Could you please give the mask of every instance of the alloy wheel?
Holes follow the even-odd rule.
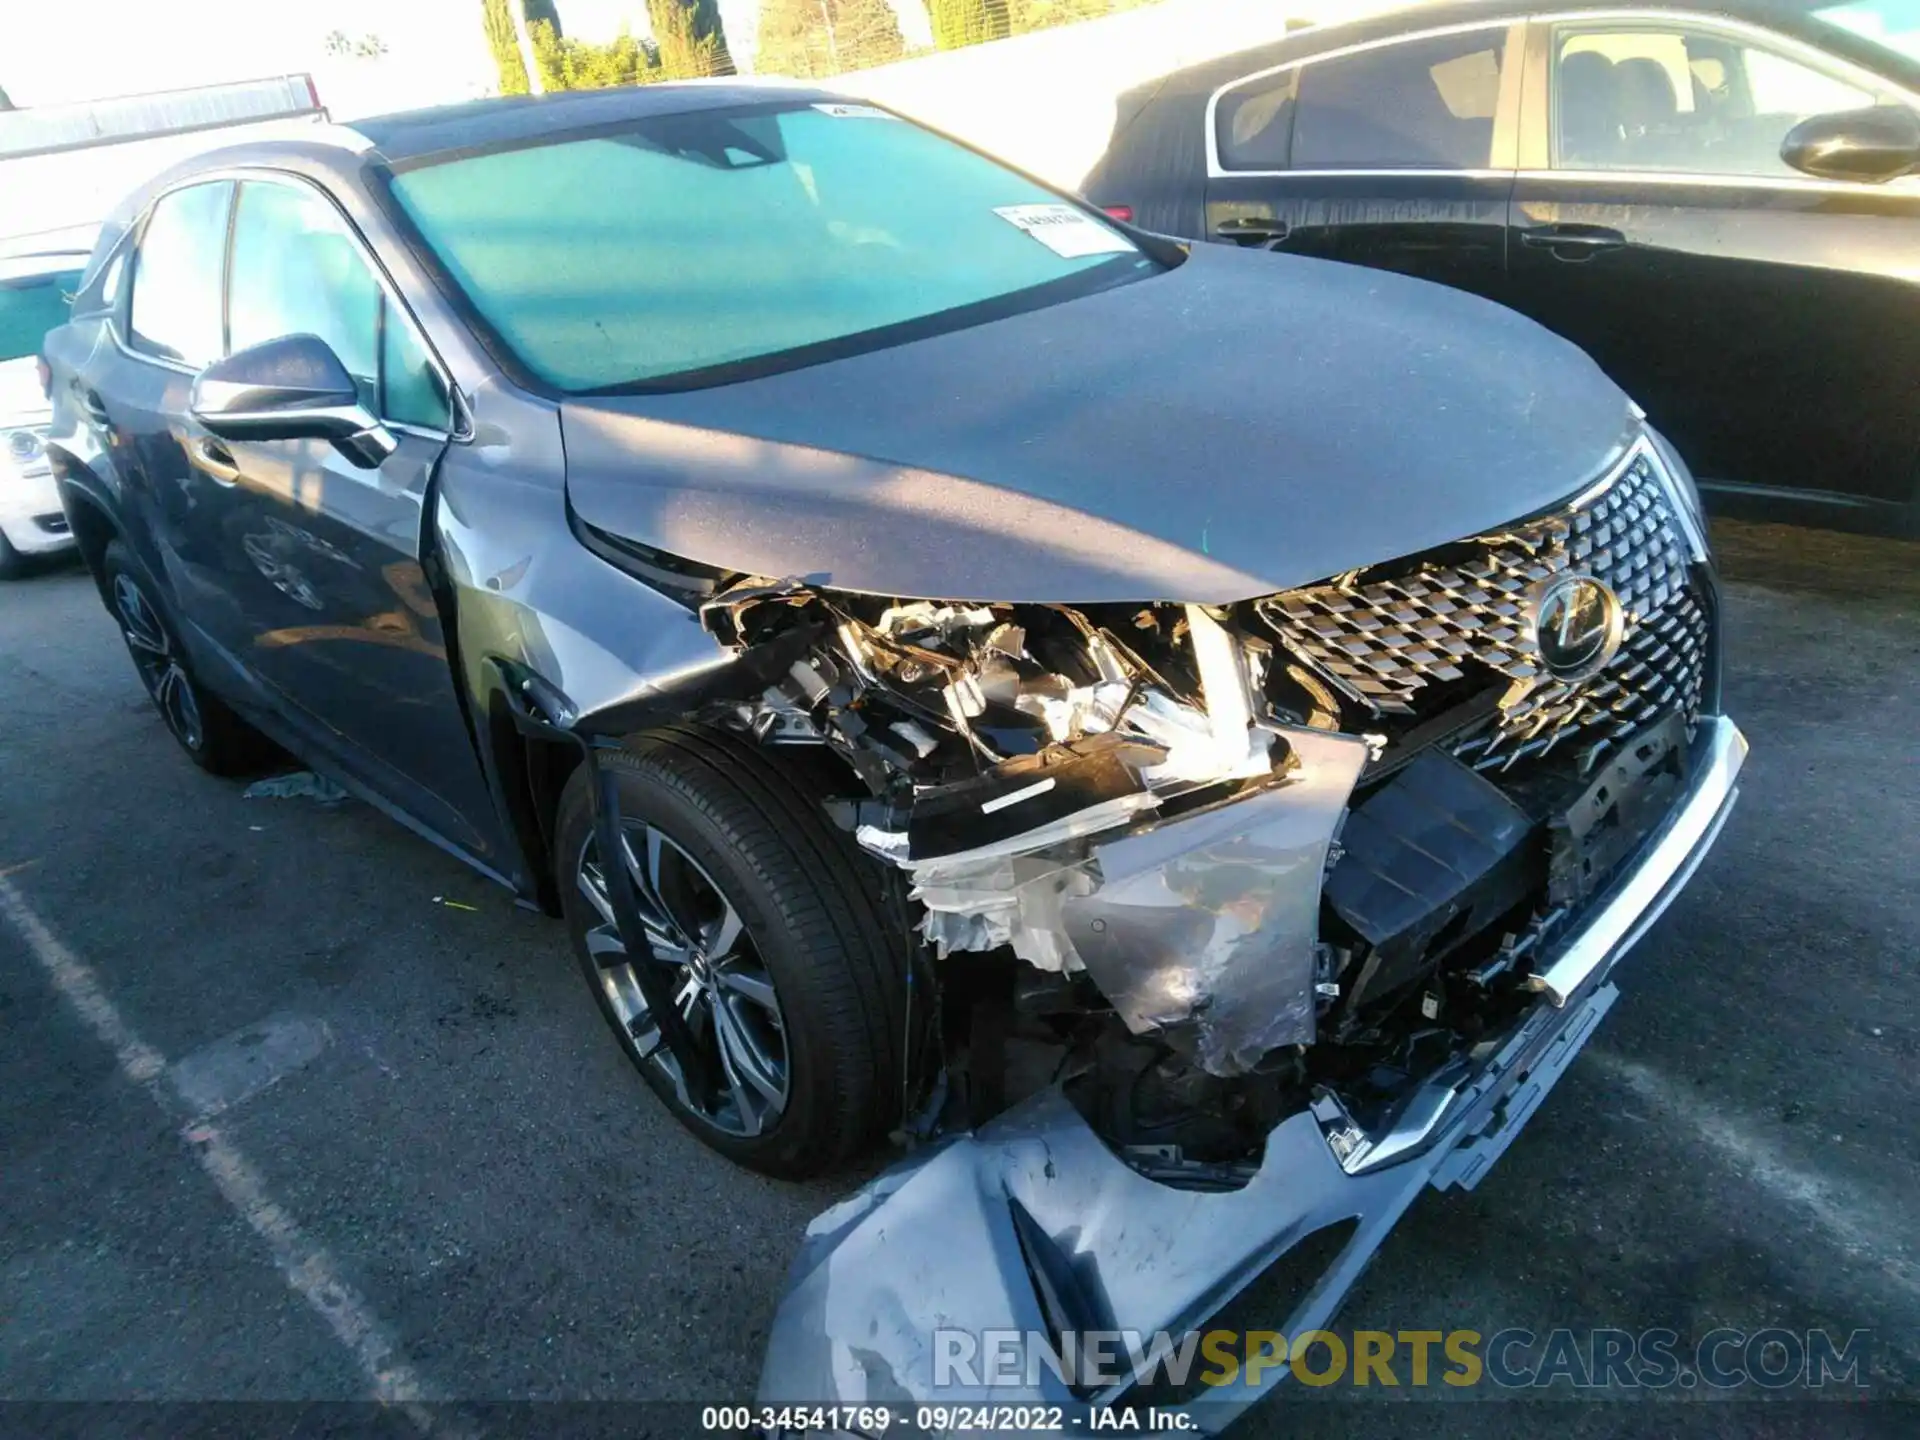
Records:
[[[743,1137],[758,1136],[776,1123],[788,1103],[790,1072],[785,1020],[771,975],[730,899],[708,873],[678,844],[652,824],[629,823],[622,840],[648,947],[655,959],[673,967],[674,1002],[719,1082],[710,1105],[692,1099],[676,1058],[664,1043],[634,973],[634,963],[619,935],[595,841],[590,835],[577,863],[577,884],[594,912],[584,939],[605,999],[642,1063],[656,1068],[671,1083],[683,1106],[718,1130]]]
[[[199,751],[205,743],[204,725],[194,688],[156,609],[132,577],[124,573],[113,576],[113,593],[117,618],[143,684],[175,737],[191,751]]]

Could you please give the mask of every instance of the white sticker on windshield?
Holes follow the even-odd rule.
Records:
[[[1031,236],[1065,259],[1103,254],[1132,253],[1136,248],[1131,241],[1072,206],[1064,204],[1028,204],[994,208],[994,213]]]
[[[897,119],[891,113],[873,106],[842,103],[813,103],[812,108],[821,113],[836,118],[891,119]]]

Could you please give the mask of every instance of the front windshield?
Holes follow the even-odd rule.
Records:
[[[1913,60],[1920,60],[1920,0],[1856,0],[1852,3],[1811,10],[1813,18],[1853,33]]]
[[[71,296],[79,287],[82,271],[75,270],[0,280],[0,362],[39,355],[46,333],[66,322]]]
[[[1106,221],[967,149],[888,113],[860,105],[787,103],[640,118],[613,132],[400,167],[392,194],[478,313],[531,373],[562,391],[580,392],[668,382],[718,383],[743,362],[819,355],[806,349],[956,312],[1011,297],[1047,298],[1153,273],[1162,267]]]

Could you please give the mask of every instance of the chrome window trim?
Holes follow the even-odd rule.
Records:
[[[1323,171],[1227,169],[1221,163],[1218,147],[1217,111],[1220,100],[1227,93],[1278,74],[1310,65],[1400,44],[1483,30],[1508,31],[1526,17],[1503,17],[1497,20],[1476,20],[1412,31],[1382,38],[1358,42],[1304,56],[1239,77],[1218,87],[1208,98],[1204,116],[1207,179],[1254,178],[1310,174],[1365,175],[1418,174],[1472,174],[1477,172],[1444,169],[1380,170],[1350,169]],[[1493,171],[1493,175],[1507,175],[1511,171]]]
[[[183,178],[153,196],[126,233],[134,237],[132,251],[135,260],[134,289],[138,286],[137,258],[147,221],[158,202],[175,192],[198,184],[232,181],[236,186],[229,222],[226,262],[223,266],[223,307],[228,301],[232,232],[241,200],[238,186],[247,183],[269,183],[310,190],[330,207],[393,310],[412,331],[447,396],[453,427],[445,429],[388,421],[389,426],[414,435],[457,443],[470,442],[474,436],[469,412],[443,360],[386,269],[335,196],[325,186],[307,176],[266,166],[236,166],[207,171]],[[132,348],[110,316],[106,326],[121,354],[190,376],[199,374],[199,368]]]
[[[1813,177],[1767,176],[1676,171],[1555,169],[1528,168],[1514,172],[1518,179],[1598,183],[1666,184],[1684,186],[1742,189],[1776,189],[1789,192],[1826,192],[1865,196],[1899,195],[1920,200],[1920,177],[1902,177],[1881,184],[1825,180]]]
[[[1355,177],[1372,178],[1408,178],[1442,176],[1466,179],[1508,180],[1516,173],[1510,169],[1484,168],[1461,169],[1442,167],[1357,167],[1353,168],[1322,168],[1275,171],[1233,170],[1218,178],[1279,178],[1284,177],[1329,178]]]

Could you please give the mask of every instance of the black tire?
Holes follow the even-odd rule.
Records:
[[[629,839],[651,828],[693,865],[694,884],[718,890],[722,907],[737,912],[745,941],[735,953],[751,956],[776,993],[785,1070],[785,1106],[756,1133],[740,1133],[736,1121],[747,1106],[721,1099],[722,1120],[687,1102],[663,1046],[647,1052],[651,1029],[643,1014],[630,1030],[607,975],[624,971],[625,960],[606,955],[607,913],[588,894],[597,883],[589,771],[581,766],[562,792],[556,820],[556,878],[576,955],[603,1015],[651,1088],[699,1139],[741,1165],[778,1178],[801,1179],[842,1164],[880,1136],[899,1118],[911,939],[885,923],[869,863],[824,817],[798,769],[784,768],[761,748],[723,732],[677,727],[632,738],[624,750],[602,758],[615,777]],[[700,1005],[723,999],[724,980],[690,1002],[695,1025],[712,1041],[717,1021]],[[589,952],[590,930],[602,946],[601,955]],[[715,977],[729,963],[713,960]]]
[[[174,624],[156,590],[119,540],[108,544],[102,557],[101,582],[109,610],[121,632],[142,683],[172,737],[198,766],[214,775],[237,776],[254,773],[282,756],[277,747],[198,681]]]
[[[13,546],[4,533],[0,531],[0,580],[11,580],[25,574],[27,569],[26,559]]]

